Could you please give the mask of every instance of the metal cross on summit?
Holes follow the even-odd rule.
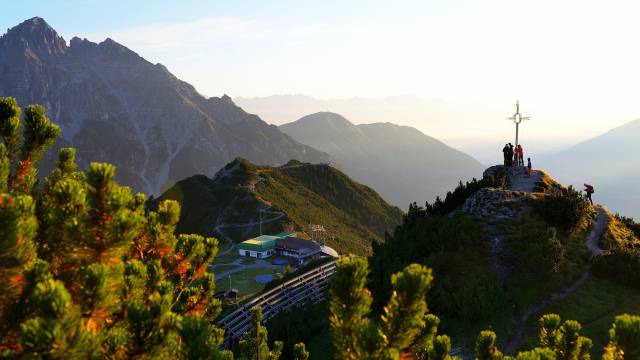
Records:
[[[517,101],[516,104],[516,111],[512,117],[508,117],[507,120],[510,120],[514,122],[516,126],[516,128],[515,147],[517,148],[519,140],[519,124],[523,121],[528,120],[531,118],[522,116],[519,111],[519,101]]]

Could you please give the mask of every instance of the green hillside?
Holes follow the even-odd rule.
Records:
[[[519,174],[501,174],[503,181],[492,178],[460,186],[443,201],[423,207],[412,205],[402,224],[380,246],[375,246],[371,259],[371,285],[377,302],[388,297],[389,285],[385,279],[409,263],[421,263],[433,268],[436,281],[428,296],[429,309],[441,316],[443,330],[451,335],[455,344],[471,352],[479,331],[489,328],[496,332],[502,347],[512,350],[535,343],[538,327],[537,320],[543,313],[556,312],[566,319],[575,319],[583,323],[588,334],[594,336],[596,350],[603,347],[613,316],[625,312],[640,314],[638,275],[640,264],[638,253],[638,225],[629,219],[611,216],[604,208],[590,206],[577,191],[558,184],[547,174],[537,171],[537,181],[526,191],[521,191],[523,177]],[[588,237],[593,235],[605,252],[598,256],[588,244]]]
[[[341,253],[371,254],[371,242],[382,241],[385,231],[390,231],[401,222],[402,212],[397,208],[390,205],[371,189],[355,182],[339,171],[326,164],[309,164],[292,161],[280,167],[257,166],[243,159],[238,158],[223,168],[213,179],[200,175],[190,177],[179,182],[158,198],[150,202],[151,208],[161,200],[172,199],[179,201],[183,209],[177,232],[210,234],[222,232],[236,242],[259,234],[262,221],[262,233],[275,233],[292,224],[296,230],[309,234],[309,224],[322,224],[331,236],[327,236],[327,244]]]

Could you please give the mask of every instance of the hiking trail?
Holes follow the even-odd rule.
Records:
[[[553,293],[539,302],[529,307],[525,313],[520,317],[519,322],[516,328],[515,333],[505,348],[505,354],[514,354],[521,343],[530,318],[534,315],[538,314],[551,304],[568,296],[575,292],[589,277],[591,273],[591,263],[585,266],[582,274],[578,279],[557,292]],[[597,207],[598,215],[590,232],[587,237],[586,244],[595,257],[603,254],[604,250],[599,247],[597,243],[601,237],[609,222],[608,218],[604,211],[601,207]]]
[[[605,251],[598,245],[598,241],[602,235],[609,223],[608,217],[602,207],[598,206],[597,208],[598,216],[595,223],[594,227],[587,237],[587,241],[586,243],[588,247],[592,252],[596,256],[603,255]]]

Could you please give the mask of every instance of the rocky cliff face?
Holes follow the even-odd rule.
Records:
[[[86,166],[90,160],[114,163],[118,168],[118,180],[140,191],[155,195],[178,180],[194,174],[213,175],[222,166],[239,155],[259,164],[281,165],[291,159],[312,162],[330,162],[329,156],[299,143],[254,115],[248,114],[234,104],[228,96],[217,98],[205,98],[190,85],[173,76],[163,65],[151,63],[109,38],[98,44],[75,37],[68,44],[42,18],[33,18],[11,29],[0,38],[0,96],[15,96],[23,107],[32,102],[46,106],[48,116],[62,127],[62,135],[55,147],[76,146],[80,166]],[[45,171],[52,163],[56,152],[50,152],[44,162]]]

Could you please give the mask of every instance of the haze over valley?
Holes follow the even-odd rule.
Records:
[[[328,112],[321,112],[305,116],[294,122],[282,125],[279,128],[294,139],[327,153],[336,161],[336,166],[340,167],[355,180],[370,186],[390,202],[403,209],[418,199],[431,202],[449,192],[452,183],[469,181],[481,173],[483,166],[470,156],[451,148],[439,141],[422,133],[414,128],[387,123],[378,123],[355,125],[340,115]]]
[[[306,115],[325,111],[337,113],[347,118],[355,124],[382,123],[387,122],[413,127],[450,145],[471,155],[487,166],[498,162],[501,154],[494,149],[505,139],[513,138],[514,132],[505,119],[512,114],[515,99],[506,99],[499,105],[475,100],[430,98],[413,95],[404,95],[375,98],[365,97],[321,99],[304,95],[275,95],[255,98],[235,97],[234,101],[248,112],[256,114],[271,124],[280,125],[294,121]],[[539,113],[541,109],[528,101],[522,104],[524,111],[531,115],[535,122],[523,125],[522,141],[526,144],[528,150],[537,155],[545,155],[568,147],[607,130],[607,122],[592,128],[576,128],[571,131],[550,134],[543,131],[558,121],[573,121],[575,114],[570,114],[570,109],[556,109]]]
[[[509,104],[499,110],[486,106],[455,105],[440,99],[429,99],[412,96],[400,96],[384,98],[358,98],[319,100],[305,95],[276,95],[259,98],[235,98],[236,102],[249,112],[257,114],[270,123],[281,125],[281,129],[287,129],[296,118],[322,111],[332,111],[342,116],[349,114],[349,121],[362,127],[366,124],[391,123],[414,126],[425,134],[432,136],[437,135],[447,145],[463,151],[476,159],[486,167],[503,161],[500,150],[505,142],[514,142],[514,126],[506,117],[511,116]],[[585,183],[592,183],[602,190],[596,196],[614,211],[640,218],[640,190],[631,185],[637,178],[636,170],[640,168],[640,162],[633,154],[639,153],[634,140],[640,135],[635,122],[621,123],[617,129],[605,128],[611,123],[604,121],[596,127],[589,129],[577,127],[564,131],[548,131],[556,128],[544,115],[535,113],[536,108],[530,109],[526,103],[522,106],[524,115],[530,115],[531,119],[521,125],[520,142],[524,145],[527,156],[531,156],[534,166],[549,170],[563,181],[579,189]],[[306,137],[296,132],[284,131],[294,138],[330,154],[336,159],[341,159],[341,155],[336,155],[323,139],[322,133],[309,133]],[[334,131],[329,141],[336,141],[342,136],[352,140],[354,135],[346,129],[316,125],[323,129],[330,129]],[[468,180],[479,175],[474,166],[451,163],[452,166],[466,167],[466,173],[458,173],[460,180]],[[412,194],[414,189],[387,180],[386,187],[393,186],[386,191],[380,190],[384,194],[395,190],[397,199],[405,188]],[[434,184],[434,190],[428,189],[425,200],[431,201],[436,194],[442,196],[445,190]],[[373,155],[369,159],[361,156],[358,162],[361,167],[368,161],[376,162]],[[427,166],[414,167],[432,175],[434,169]],[[574,122],[572,116],[557,121]],[[353,174],[358,179],[365,179],[363,175]],[[395,138],[396,145],[402,144],[402,140]],[[354,158],[358,152],[347,152]],[[393,196],[387,198],[397,204]],[[353,140],[351,146],[356,146],[357,141]],[[406,170],[412,166],[402,166]]]
[[[625,1],[399,0],[308,1],[110,0],[13,1],[2,3],[0,43],[0,359],[409,360],[639,360],[640,354],[640,108],[637,100],[640,48],[636,44],[638,3]]]

